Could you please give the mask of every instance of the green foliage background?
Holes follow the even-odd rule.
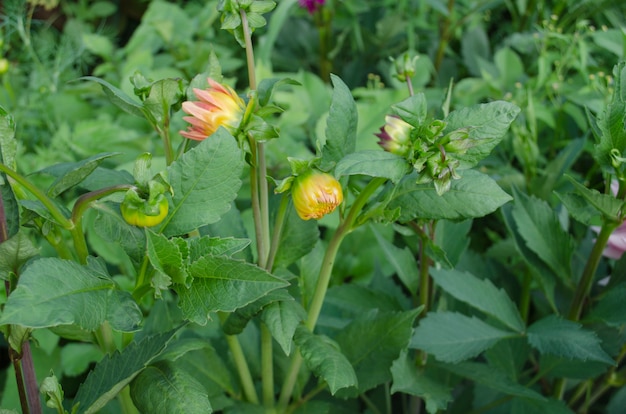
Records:
[[[63,387],[67,408],[80,401],[78,412],[122,412],[115,395],[127,385],[140,412],[262,412],[243,401],[242,390],[228,346],[229,337],[238,335],[257,386],[261,375],[261,322],[274,338],[276,389],[288,373],[289,357],[298,347],[305,363],[296,384],[297,412],[414,412],[418,406],[430,413],[622,413],[626,404],[625,331],[626,259],[601,258],[580,316],[572,317],[571,307],[598,234],[590,227],[624,220],[624,197],[611,196],[610,181],[624,172],[610,152],[626,157],[625,104],[626,5],[609,0],[431,0],[329,0],[325,7],[330,14],[311,16],[293,0],[280,0],[254,35],[258,79],[288,78],[295,81],[269,88],[272,102],[285,110],[270,116],[281,137],[267,142],[268,175],[278,180],[292,173],[286,158],[310,159],[320,154],[322,169],[334,172],[355,199],[370,179],[389,179],[360,218],[368,223],[355,229],[339,249],[324,306],[314,333],[304,327],[324,253],[338,224],[336,215],[306,223],[289,210],[273,272],[254,266],[255,246],[247,164],[231,136],[223,130],[201,143],[186,143],[176,132],[187,127],[178,109],[167,122],[175,146],[186,153],[166,169],[167,155],[146,115],[160,122],[169,115],[158,106],[163,98],[175,107],[182,85],[203,86],[199,73],[218,78],[242,91],[247,87],[246,55],[235,38],[220,26],[219,1],[51,1],[53,8],[21,0],[7,0],[1,5],[0,54],[2,162],[48,192],[64,215],[82,194],[111,185],[130,184],[136,154],[151,152],[154,171],[166,170],[173,190],[168,221],[154,231],[124,226],[116,208],[122,197],[99,201],[83,216],[91,258],[84,267],[55,252],[55,241],[69,238],[47,222],[60,224],[39,202],[2,186],[5,209],[17,197],[24,229],[0,247],[0,276],[7,283],[19,273],[19,286],[9,295],[0,293],[0,325],[32,328],[32,352],[39,382],[53,371]],[[422,113],[448,122],[449,131],[469,125],[476,144],[462,160],[461,180],[453,181],[449,192],[439,196],[430,183],[417,185],[404,160],[379,150],[375,135],[390,112],[418,117]],[[19,411],[19,401],[6,350],[28,332],[14,330],[1,341],[0,408]],[[407,85],[397,79],[393,60],[407,51],[418,55],[410,82],[418,98],[407,100]],[[119,352],[103,355],[91,336],[106,321],[114,330]],[[169,79],[144,105],[134,98],[141,81]],[[139,301],[130,294],[142,263],[155,271]],[[423,297],[424,266],[431,266],[426,304]],[[277,194],[269,200],[275,216],[281,198]],[[8,222],[9,234],[17,234],[18,221]]]

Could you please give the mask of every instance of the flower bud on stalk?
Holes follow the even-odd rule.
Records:
[[[161,223],[167,216],[169,209],[169,203],[165,195],[166,187],[156,181],[150,181],[148,198],[146,200],[137,188],[132,188],[128,190],[120,207],[122,216],[128,224],[140,227],[152,227]]]
[[[412,144],[410,139],[411,131],[415,128],[396,116],[388,115],[384,118],[386,122],[384,126],[380,128],[380,132],[376,135],[379,139],[378,144],[386,151],[401,156],[405,156],[409,153]]]
[[[295,178],[291,187],[291,191],[292,197],[297,214],[304,220],[315,219],[319,219],[335,210],[336,207],[342,203],[343,199],[343,195],[341,185],[332,175],[315,170],[309,170],[309,171]]]
[[[187,101],[182,104],[183,111],[192,116],[182,118],[191,124],[186,131],[180,131],[181,135],[187,138],[200,141],[205,139],[216,131],[221,126],[227,129],[230,133],[234,135],[241,123],[246,107],[245,102],[236,93],[233,89],[226,85],[223,85],[208,77],[209,88],[203,90],[195,88],[193,90],[199,101]]]

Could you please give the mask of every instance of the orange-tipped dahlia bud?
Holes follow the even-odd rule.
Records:
[[[319,219],[335,210],[336,207],[342,203],[343,199],[343,195],[341,185],[332,175],[314,170],[312,170],[304,174],[297,176],[292,184],[291,191],[293,202],[297,213],[302,220]]]
[[[414,127],[396,116],[388,115],[384,118],[386,122],[384,126],[380,128],[380,132],[376,135],[379,139],[378,144],[386,151],[398,155],[403,156],[407,155],[411,148],[411,142],[410,135]]]
[[[203,140],[212,134],[221,126],[233,133],[237,130],[241,122],[245,109],[245,102],[236,93],[233,89],[226,85],[223,85],[208,77],[209,88],[205,90],[194,88],[193,90],[199,101],[189,101],[183,102],[182,107],[183,111],[192,116],[182,118],[191,124],[186,131],[180,131],[181,135],[187,138],[200,141]]]

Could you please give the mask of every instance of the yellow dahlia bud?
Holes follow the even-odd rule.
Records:
[[[379,134],[375,134],[379,139],[378,143],[385,151],[402,156],[407,155],[411,148],[411,143],[410,134],[414,127],[396,116],[388,115],[385,118],[386,123],[380,130]]]
[[[182,118],[191,124],[186,131],[180,131],[181,135],[187,138],[195,140],[203,140],[215,132],[221,126],[226,128],[229,132],[234,133],[240,125],[245,109],[245,102],[236,93],[233,89],[226,85],[223,85],[208,77],[209,88],[205,90],[194,88],[193,91],[199,101],[189,101],[183,102],[182,107],[183,111],[192,116]]]
[[[311,170],[303,175],[296,176],[291,188],[291,193],[295,208],[300,218],[304,220],[308,220],[312,218],[319,219],[325,215],[331,213],[343,200],[343,195],[341,185],[332,175],[315,170]]]

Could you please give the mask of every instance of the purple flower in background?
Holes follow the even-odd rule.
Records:
[[[325,0],[299,0],[299,2],[300,6],[307,9],[310,14],[312,14],[320,7],[325,3]]]
[[[612,233],[603,252],[604,256],[614,259],[619,259],[626,250],[626,221]]]

